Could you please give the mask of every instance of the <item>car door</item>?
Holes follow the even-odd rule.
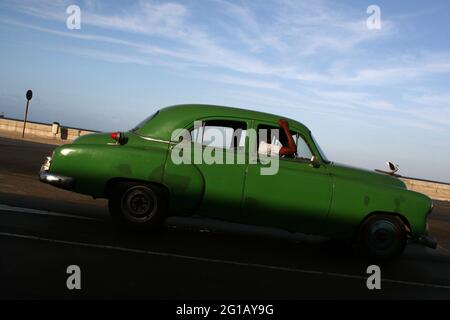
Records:
[[[320,224],[325,220],[329,210],[332,194],[332,179],[324,162],[318,168],[311,165],[310,159],[315,149],[311,147],[312,141],[307,133],[292,127],[292,133],[297,144],[297,156],[293,158],[276,158],[279,162],[278,172],[273,175],[262,175],[262,168],[268,167],[261,162],[260,154],[257,162],[248,166],[246,175],[243,204],[243,216],[248,223],[281,228],[299,232],[313,233],[320,228]],[[255,127],[260,134],[261,130],[279,129],[279,127],[271,123],[255,122]],[[276,138],[272,137],[272,143],[279,143]],[[284,134],[282,130],[278,130],[280,135]],[[258,133],[258,147],[260,135]]]
[[[240,221],[241,205],[246,165],[246,133],[250,120],[231,118],[206,118],[196,120],[184,133],[182,140],[188,140],[190,156],[189,164],[175,164],[169,159],[165,169],[167,180],[173,185],[185,180],[183,187],[176,190],[177,198],[184,202],[195,201],[195,213],[208,217],[222,219],[230,221]],[[198,189],[198,182],[195,185],[195,191],[186,186],[191,185],[193,179],[197,182],[200,176],[202,187],[200,201],[197,201]],[[189,207],[187,203],[183,207]],[[171,148],[171,152],[176,149]]]

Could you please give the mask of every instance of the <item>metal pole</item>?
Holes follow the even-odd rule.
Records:
[[[22,138],[24,138],[25,131],[27,119],[28,109],[29,105],[29,101],[27,98],[27,101],[25,115],[24,123],[23,128]]]

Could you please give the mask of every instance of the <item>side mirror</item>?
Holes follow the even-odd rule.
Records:
[[[394,174],[399,170],[399,166],[392,163],[392,162],[389,161],[387,162],[386,163],[389,168],[391,172],[389,173]]]
[[[314,168],[319,168],[321,164],[319,160],[316,156],[313,155],[310,160],[310,166]]]

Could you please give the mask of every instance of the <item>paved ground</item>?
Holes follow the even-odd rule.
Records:
[[[200,298],[204,299],[223,298],[235,299],[248,298],[296,299],[301,298],[371,298],[375,299],[398,298],[450,298],[450,204],[436,202],[436,209],[430,222],[431,232],[437,236],[441,247],[434,251],[411,243],[401,258],[382,267],[382,290],[370,292],[366,287],[366,269],[369,263],[357,257],[343,245],[319,238],[293,235],[280,231],[242,226],[195,219],[170,219],[163,230],[152,234],[118,232],[111,223],[106,208],[106,202],[60,190],[37,182],[37,172],[45,156],[51,153],[54,146],[0,138],[0,298]],[[66,287],[66,268],[70,265],[79,265],[82,271],[82,291],[69,291]]]

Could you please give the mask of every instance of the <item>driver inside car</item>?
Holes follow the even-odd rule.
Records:
[[[291,157],[295,157],[297,151],[297,147],[293,138],[292,134],[290,133],[289,126],[288,122],[284,119],[279,119],[278,123],[282,131],[280,135],[280,141],[276,144],[272,143],[274,136],[271,134],[267,136],[269,142],[263,141],[260,142],[258,150],[258,153],[270,156]]]

